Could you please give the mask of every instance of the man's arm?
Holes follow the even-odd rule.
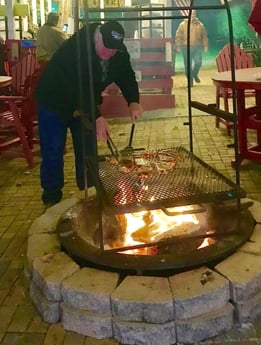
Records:
[[[208,52],[208,37],[206,29],[204,25],[202,23],[202,42],[204,49],[205,52]]]
[[[118,52],[112,62],[112,73],[114,76],[113,80],[119,87],[124,97],[129,104],[133,102],[139,103],[139,92],[138,85],[136,79],[135,73],[132,68],[130,61],[130,56],[127,51],[122,53]]]
[[[181,47],[184,43],[184,23],[186,22],[182,21],[179,25],[176,32],[175,44],[176,52],[179,53],[180,53],[181,49]]]
[[[122,93],[128,104],[131,118],[133,122],[137,120],[141,115],[143,111],[142,107],[139,103],[139,93],[138,84],[136,80],[135,73],[132,68],[130,61],[130,56],[127,51],[121,53],[117,53],[117,57],[113,60],[112,67],[113,70],[112,73],[116,72],[115,77],[113,81],[118,85]]]

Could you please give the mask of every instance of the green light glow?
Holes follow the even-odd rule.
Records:
[[[255,40],[255,32],[250,28],[248,24],[248,20],[251,10],[250,4],[247,3],[231,7],[231,12],[233,27],[234,40],[238,43],[242,42],[244,40]],[[223,37],[227,39],[229,34],[227,14],[223,11],[217,14],[217,24],[218,22],[217,32],[219,37]]]

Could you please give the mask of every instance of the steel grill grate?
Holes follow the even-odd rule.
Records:
[[[186,149],[182,147],[177,147],[168,149],[153,151],[146,151],[145,154],[156,153],[158,154],[167,152],[172,155],[177,155],[176,165],[169,173],[161,173],[155,172],[150,174],[148,178],[144,179],[140,178],[135,170],[125,174],[119,171],[118,165],[114,165],[107,161],[99,164],[99,174],[104,196],[105,205],[111,208],[116,208],[117,213],[129,212],[143,208],[150,209],[179,206],[187,205],[197,203],[209,202],[240,198],[245,196],[245,192],[237,185],[219,173]],[[150,162],[156,158],[149,158]]]

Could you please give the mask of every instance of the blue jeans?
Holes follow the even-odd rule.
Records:
[[[63,122],[59,116],[52,110],[39,106],[38,110],[39,136],[40,140],[41,154],[42,159],[40,169],[40,173],[41,185],[43,189],[42,199],[45,204],[59,202],[62,197],[62,189],[64,185],[64,153],[67,134],[67,130],[70,129],[72,137],[75,157],[76,179],[78,187],[81,190],[85,188],[85,184],[84,149],[84,144],[86,156],[93,156],[94,152],[93,137],[90,131],[85,131],[85,136],[83,136],[83,126],[80,117],[71,118],[67,122]],[[93,185],[94,178],[92,173],[87,168],[87,182],[88,186]],[[83,141],[83,137],[85,137],[85,143]]]
[[[190,75],[191,79],[198,76],[199,71],[202,65],[202,46],[197,46],[195,47],[191,47],[190,50],[190,54],[191,68]],[[185,73],[188,78],[187,54],[187,47],[185,46],[182,47],[183,61],[184,59]]]

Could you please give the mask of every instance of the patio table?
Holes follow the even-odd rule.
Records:
[[[4,87],[10,86],[12,82],[12,77],[8,76],[0,76],[0,86],[1,88]]]
[[[234,85],[236,93],[236,97],[238,130],[238,137],[239,159],[240,163],[244,159],[248,159],[254,161],[261,161],[261,67],[254,68],[248,68],[235,70],[235,80]],[[218,72],[211,77],[215,85],[227,88],[232,88],[233,84],[231,71],[227,71],[223,72]],[[255,105],[248,107],[246,106],[245,97],[245,91],[250,89],[255,91]],[[254,145],[249,143],[248,136],[248,130],[252,130],[256,131],[256,142]]]

